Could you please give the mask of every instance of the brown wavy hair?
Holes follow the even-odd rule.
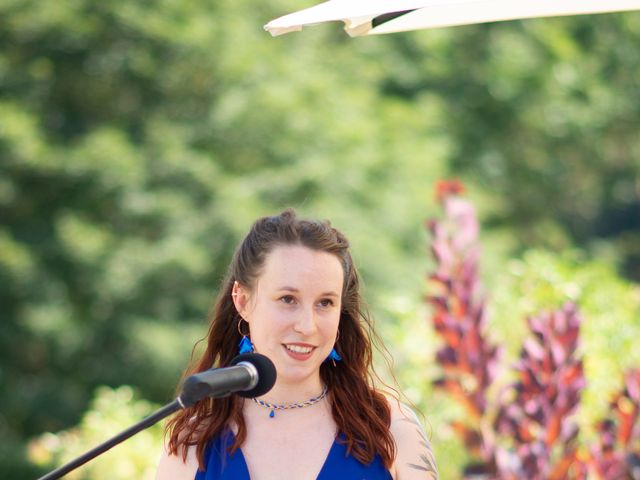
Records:
[[[238,344],[241,338],[238,329],[239,316],[232,301],[232,289],[235,281],[250,289],[254,286],[268,255],[275,247],[285,245],[301,245],[311,249],[336,255],[342,264],[344,276],[339,332],[335,347],[343,360],[334,366],[327,361],[320,366],[320,377],[329,389],[333,419],[344,436],[348,452],[365,465],[370,463],[377,453],[388,469],[395,459],[396,447],[390,431],[390,410],[387,398],[375,386],[379,379],[372,369],[373,356],[372,341],[378,341],[360,294],[359,277],[350,253],[348,239],[328,222],[300,219],[291,208],[276,216],[266,217],[257,220],[237,249],[209,317],[209,326],[206,349],[201,358],[186,370],[184,377],[215,367],[227,366],[238,353]],[[169,436],[168,449],[171,454],[181,454],[185,461],[188,447],[195,445],[200,469],[205,468],[204,452],[208,441],[218,435],[232,422],[238,427],[231,453],[240,447],[246,438],[246,427],[242,413],[242,398],[233,395],[222,399],[206,399],[177,413],[167,424],[166,432]]]

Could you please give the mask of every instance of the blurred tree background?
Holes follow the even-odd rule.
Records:
[[[394,359],[398,381],[427,417],[444,478],[454,478],[463,454],[444,426],[451,404],[431,391],[436,341],[428,326],[424,278],[429,266],[424,220],[438,212],[431,194],[435,180],[455,174],[466,182],[483,224],[483,272],[490,290],[498,294],[494,327],[499,340],[517,345],[508,328],[532,310],[577,294],[565,284],[596,295],[584,309],[588,330],[615,337],[620,359],[631,349],[629,337],[640,325],[640,62],[640,12],[532,20],[351,39],[335,23],[274,39],[261,30],[269,19],[306,6],[289,0],[260,4],[239,0],[66,1],[0,0],[0,416],[0,478],[32,478],[52,467],[37,444],[27,456],[28,442],[45,432],[85,430],[92,412],[126,424],[100,400],[120,393],[95,388],[131,385],[142,399],[122,403],[137,413],[170,400],[194,343],[205,334],[205,315],[235,244],[256,217],[293,206],[303,214],[329,219],[350,236],[366,285],[365,294]],[[595,385],[607,385],[607,371],[594,367]],[[611,345],[601,340],[593,354],[611,357]],[[150,443],[147,462],[154,464],[161,445]],[[115,468],[109,478],[132,478],[130,471]],[[539,264],[560,275],[537,278]],[[123,445],[113,457],[141,448]],[[87,449],[102,440],[90,434]],[[573,274],[589,283],[584,290]]]

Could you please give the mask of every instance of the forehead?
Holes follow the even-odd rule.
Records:
[[[283,245],[275,248],[268,254],[265,263],[260,279],[261,283],[266,282],[285,283],[289,286],[297,287],[322,284],[341,291],[344,277],[342,265],[339,259],[336,255],[322,251],[313,250],[307,247],[296,245]],[[288,285],[295,281],[300,285]]]

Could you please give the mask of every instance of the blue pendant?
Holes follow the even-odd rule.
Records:
[[[269,413],[270,418],[274,418],[275,414],[275,411],[273,410],[271,410],[270,415]]]

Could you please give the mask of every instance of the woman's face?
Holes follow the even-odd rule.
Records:
[[[318,380],[320,366],[329,354],[335,343],[340,317],[343,282],[343,269],[337,256],[305,247],[288,245],[276,247],[267,257],[262,271],[251,291],[239,285],[234,285],[234,301],[237,309],[250,326],[250,337],[256,351],[269,357],[275,363],[279,383],[296,383]]]

